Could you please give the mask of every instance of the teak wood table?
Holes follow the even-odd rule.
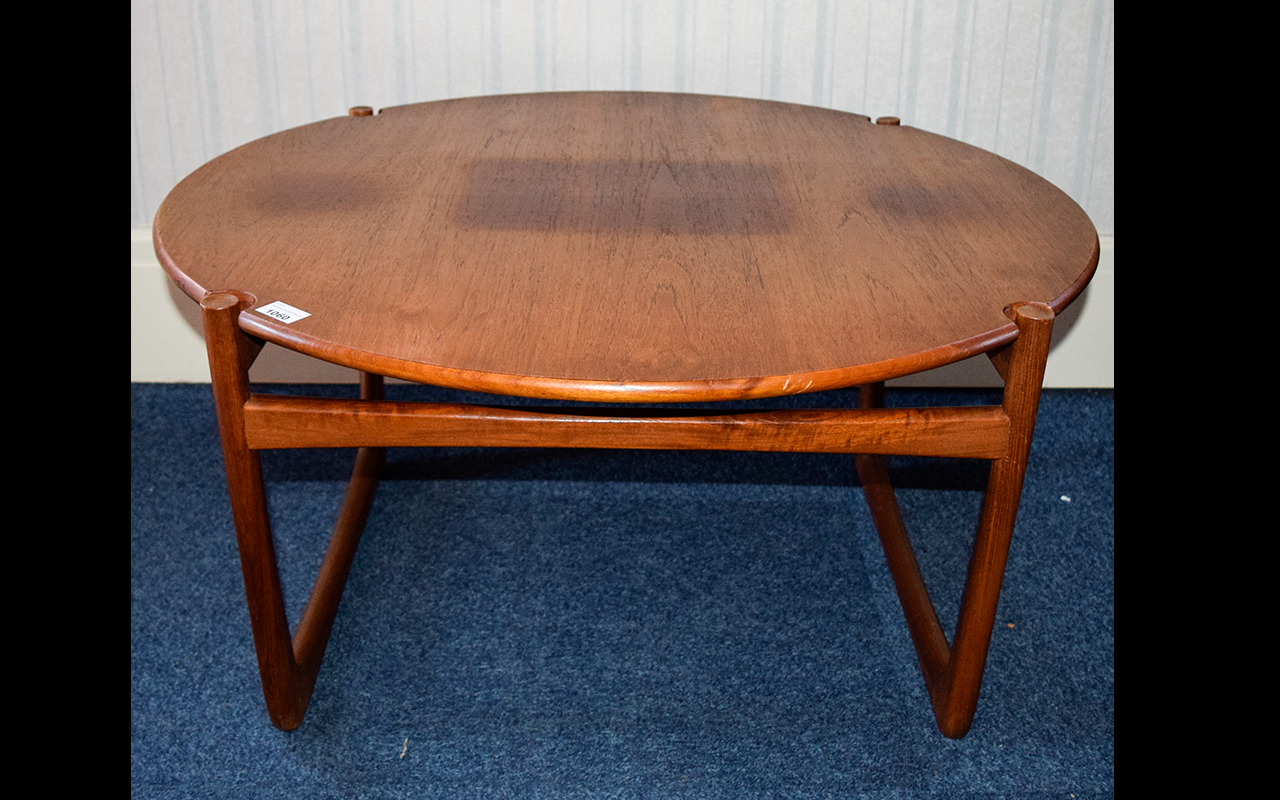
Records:
[[[1097,265],[1098,237],[1087,216],[1065,194],[1029,171],[986,151],[884,119],[776,102],[679,94],[587,92],[497,96],[368,109],[265,137],[216,158],[181,182],[165,200],[153,224],[156,253],[173,281],[200,303],[245,587],[267,708],[275,726],[293,730],[303,719],[387,446],[573,447],[853,453],[900,598],[940,728],[947,737],[964,736],[974,715],[1026,465],[1054,317],[1083,290]],[[948,642],[922,580],[888,478],[884,457],[891,454],[987,459],[991,470],[954,637]],[[311,597],[292,635],[285,615],[257,451],[300,447],[359,447],[354,476]],[[614,404],[742,400],[859,386],[857,409],[752,411],[604,406],[543,408],[387,402],[382,377],[513,396]],[[1000,407],[884,409],[882,382],[983,354],[989,356],[1006,384]],[[361,400],[309,399],[250,393],[247,370],[266,341],[361,372]]]

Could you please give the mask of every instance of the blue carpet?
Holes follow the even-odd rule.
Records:
[[[1045,394],[978,713],[968,737],[955,742],[939,735],[851,457],[765,454],[502,450],[393,450],[339,613],[307,718],[292,734],[273,729],[263,708],[208,386],[136,384],[131,386],[131,789],[134,798],[580,798],[1106,797],[1114,792],[1113,392],[1051,391]],[[982,463],[901,458],[890,462],[905,517],[945,628],[953,625],[986,470]],[[351,464],[352,451],[303,450],[263,454],[290,619],[296,620],[323,552]],[[890,405],[988,403],[989,391],[889,391]],[[855,403],[855,393],[837,392],[792,399],[814,407]],[[395,386],[395,398],[440,399],[439,390]],[[333,387],[268,387],[273,391],[329,393]]]

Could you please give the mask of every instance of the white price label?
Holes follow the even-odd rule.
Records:
[[[289,324],[310,316],[310,313],[301,310],[279,301],[257,308],[257,312],[282,322]]]

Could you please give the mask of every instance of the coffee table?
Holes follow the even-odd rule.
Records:
[[[303,719],[387,446],[575,447],[853,453],[943,734],[964,736],[975,711],[1032,435],[1054,317],[1083,290],[1098,263],[1098,236],[1083,210],[1050,183],[1005,159],[956,141],[881,119],[786,103],[681,94],[584,92],[497,96],[368,109],[265,137],[216,158],[181,182],[165,200],[153,224],[156,253],[172,280],[201,305],[235,528],[266,704],[273,724],[289,731]],[[947,641],[921,577],[888,478],[885,455],[987,459],[990,473],[954,637]],[[318,579],[294,633],[286,620],[258,454],[263,448],[358,447],[355,471]],[[883,381],[986,354],[1006,382],[1000,406],[885,409]],[[286,397],[251,393],[247,369],[267,342],[362,372],[360,400]],[[595,403],[585,407],[478,406],[385,401],[382,376],[502,395]],[[859,409],[748,411],[716,407],[680,410],[666,404],[764,398],[859,386]]]

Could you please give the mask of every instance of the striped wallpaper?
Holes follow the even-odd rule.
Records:
[[[1114,232],[1114,0],[443,0],[131,0],[131,227],[148,227],[161,201],[178,180],[216,155],[269,133],[344,113],[352,105],[386,106],[429,100],[496,93],[567,90],[644,90],[693,92],[776,99],[882,116],[983,147],[1034,170],[1066,191],[1088,212],[1102,235]]]

